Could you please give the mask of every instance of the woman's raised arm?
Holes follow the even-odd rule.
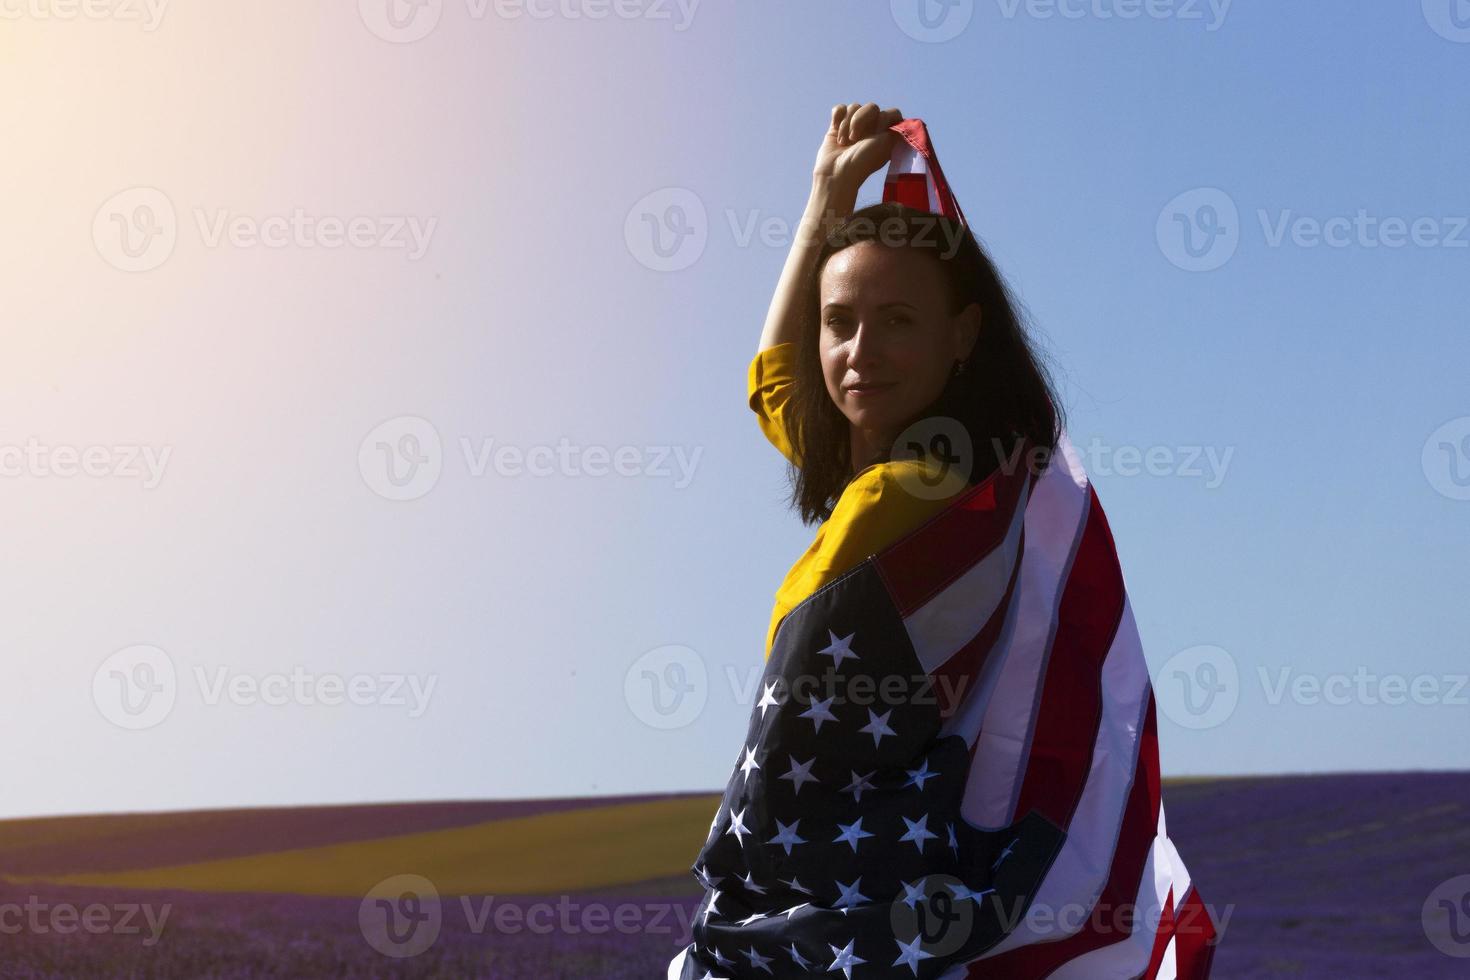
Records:
[[[876,103],[835,105],[813,169],[811,192],[775,290],[762,332],[758,350],[797,340],[800,329],[800,300],[815,272],[816,259],[826,232],[853,211],[857,193],[864,180],[889,160],[897,136],[888,129],[904,118],[896,107],[880,111]]]

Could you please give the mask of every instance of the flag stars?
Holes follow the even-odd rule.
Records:
[[[788,825],[777,819],[776,821],[778,828],[778,834],[767,842],[784,847],[786,854],[789,856],[794,845],[807,842],[804,838],[799,837],[795,831],[801,819],[799,818]]]
[[[734,834],[737,838],[737,842],[743,843],[743,835],[751,833],[749,829],[744,825],[743,818],[747,808],[742,808],[739,812],[731,811],[730,816],[730,826],[726,831],[727,834]]]
[[[848,842],[856,853],[859,839],[875,836],[873,834],[862,829],[861,825],[863,817],[860,817],[851,824],[837,824],[841,832],[832,842]]]
[[[954,894],[955,898],[961,901],[972,900],[979,904],[982,897],[987,894],[994,892],[995,888],[987,888],[977,892],[970,889],[962,883],[958,884],[949,884],[948,886]]]
[[[948,833],[948,845],[955,854],[958,855],[958,846],[953,822],[947,823]]]
[[[850,771],[853,781],[842,791],[853,794],[855,802],[860,802],[862,791],[874,788],[871,780],[876,770],[860,776],[854,771]]]
[[[938,773],[929,770],[927,758],[921,764],[920,768],[906,771],[910,778],[904,787],[914,785],[922,792],[924,782],[939,775]]]
[[[839,638],[835,632],[829,629],[829,645],[818,652],[818,655],[827,655],[834,658],[834,668],[839,667],[844,659],[858,659],[858,655],[851,650],[850,645],[855,633]]]
[[[804,763],[798,763],[793,756],[789,756],[791,769],[779,778],[791,780],[793,784],[793,795],[798,794],[802,785],[806,782],[820,783],[819,779],[811,774],[811,768],[815,761],[815,756],[811,759]]]
[[[892,709],[880,715],[876,715],[870,707],[868,711],[870,720],[868,725],[863,727],[858,731],[872,733],[875,747],[879,745],[882,737],[896,734],[892,728],[888,726],[887,720],[892,713]]]
[[[916,977],[918,973],[918,963],[920,959],[932,958],[933,954],[926,952],[919,948],[922,942],[922,934],[914,938],[910,944],[906,944],[899,940],[895,939],[900,951],[899,957],[893,962],[893,966],[907,965]]]
[[[777,879],[780,883],[786,885],[795,891],[808,895],[815,895],[812,890],[800,884],[798,879],[795,876],[790,880]]]
[[[838,721],[829,708],[835,699],[836,694],[824,700],[814,701],[810,707],[798,716],[812,720],[815,732],[819,733],[823,721]]]
[[[702,911],[702,923],[707,926],[709,915],[717,911],[717,903],[720,893],[717,889],[713,889],[710,894],[708,903]]]
[[[763,956],[756,951],[753,945],[746,951],[741,951],[743,955],[748,958],[753,969],[761,969],[768,973],[773,973],[769,965],[771,958]]]
[[[755,761],[755,746],[746,747],[746,759],[741,763],[740,769],[748,784],[749,775],[751,770],[761,768],[759,764]]]
[[[810,970],[811,962],[804,958],[793,942],[788,948],[787,951],[795,964],[804,970]]]
[[[834,944],[828,944],[835,957],[833,963],[828,967],[828,971],[842,969],[844,976],[850,979],[852,975],[852,967],[868,961],[857,956],[853,950],[855,940],[850,940],[846,946],[840,949]]]
[[[760,912],[756,912],[741,920],[738,920],[737,924],[743,926],[760,919],[767,917],[767,913]]]
[[[998,868],[1001,863],[1009,856],[1013,853],[1013,849],[1019,839],[1017,838],[1008,843],[1000,853],[995,862],[993,862],[991,870],[993,871]]]
[[[749,871],[745,876],[737,876],[747,890],[755,894],[765,894],[767,889],[755,881],[753,876],[753,872]]]
[[[762,696],[756,706],[761,709],[761,715],[763,721],[767,707],[779,707],[780,703],[773,695],[779,683],[779,680],[772,682],[764,688]]]
[[[833,907],[843,910],[846,915],[846,909],[855,906],[861,902],[865,902],[869,900],[867,896],[862,895],[859,890],[861,876],[859,876],[848,886],[839,881],[833,881],[839,891],[839,896]]]
[[[937,839],[938,835],[928,830],[927,825],[928,815],[924,815],[917,821],[910,820],[906,817],[900,817],[908,828],[906,833],[900,838],[900,842],[907,841],[913,842],[918,850],[922,853],[924,844],[927,839]]]

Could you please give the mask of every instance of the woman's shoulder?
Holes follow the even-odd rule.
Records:
[[[834,510],[834,518],[841,510],[849,514],[879,510],[903,513],[928,513],[939,509],[948,501],[968,487],[969,483],[958,470],[921,459],[896,459],[873,463],[856,473],[844,489]]]

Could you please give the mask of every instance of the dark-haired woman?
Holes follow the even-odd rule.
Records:
[[[1165,829],[1149,673],[1103,508],[1067,436],[1059,404],[1008,291],[947,190],[922,122],[872,104],[835,107],[816,164],[807,211],[779,283],[749,375],[749,400],[764,432],[791,464],[794,506],[819,532],[779,589],[766,641],[766,664],[742,748],[692,871],[705,886],[691,942],[669,965],[669,980],[806,976],[813,973],[960,980],[969,976],[1109,980],[1163,976],[1207,980],[1216,936],[1214,924]],[[849,213],[864,179],[891,160],[884,198],[938,201],[938,214],[888,202]],[[914,154],[924,157],[926,196],[911,195]],[[1126,908],[1136,916],[1121,930],[1106,918]],[[958,697],[934,696],[951,681]]]
[[[814,166],[812,188],[800,227],[778,283],[748,376],[748,400],[765,435],[792,464],[793,502],[805,522],[823,521],[807,551],[794,563],[778,590],[766,640],[766,657],[783,616],[813,592],[930,518],[967,486],[979,482],[1010,456],[1018,436],[1029,436],[1033,446],[1052,448],[1064,424],[1046,372],[1026,334],[1018,305],[968,228],[952,220],[887,202],[852,212],[861,183],[889,161],[896,137],[889,127],[903,118],[901,111],[869,105],[835,105]],[[923,435],[943,434],[944,424],[963,426],[966,449],[934,470],[929,438],[916,454],[894,441],[926,417],[944,421]]]

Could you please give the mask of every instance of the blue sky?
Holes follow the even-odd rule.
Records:
[[[0,171],[28,189],[0,242],[0,280],[15,317],[0,370],[1,447],[127,445],[171,454],[160,478],[60,476],[29,463],[0,479],[12,612],[0,629],[14,680],[0,695],[0,729],[36,750],[10,763],[5,814],[277,803],[591,794],[718,788],[739,751],[774,591],[814,533],[786,509],[783,465],[745,405],[746,373],[832,103],[873,100],[925,119],[958,199],[1054,354],[1076,444],[1106,506],[1159,697],[1165,775],[1464,767],[1469,706],[1470,554],[1470,184],[1470,5],[1445,3],[959,2],[948,7],[849,2],[631,3],[600,19],[575,0],[521,16],[445,1],[423,37],[396,36],[365,14],[268,0],[247,10],[168,9],[154,27],[22,17],[0,82],[31,94],[0,109],[15,146]],[[138,271],[116,246],[120,200],[174,220],[172,253]],[[673,716],[653,709],[642,672],[671,646],[703,685]],[[108,701],[121,677],[147,683],[171,673],[166,709],[145,724]],[[369,222],[360,246],[331,247],[327,233],[271,221],[292,213]],[[403,488],[383,477],[379,453],[416,453],[438,476]],[[1203,715],[1186,705],[1181,675],[1225,685]],[[543,476],[493,454],[500,446],[550,465]],[[662,258],[647,233],[692,231]],[[364,703],[327,704],[322,696],[356,682]],[[426,237],[418,250],[393,244],[409,218]],[[1128,469],[1128,452],[1153,453],[1153,471]]]

